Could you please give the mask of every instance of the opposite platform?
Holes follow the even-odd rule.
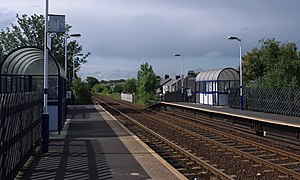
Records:
[[[20,173],[17,179],[38,179],[36,180],[49,179],[184,179],[186,178],[160,157],[140,140],[119,123],[112,116],[99,106],[89,105],[69,106],[68,118],[71,119],[62,134],[66,134],[66,136],[60,135],[51,136],[50,142],[49,153],[47,153],[31,159],[28,163],[24,171]]]
[[[162,104],[187,108],[194,109],[201,111],[214,113],[218,114],[229,115],[227,116],[237,117],[254,120],[258,121],[263,122],[279,125],[287,126],[291,127],[300,128],[300,117],[288,116],[276,114],[259,112],[253,111],[242,110],[238,109],[230,108],[226,106],[214,106],[199,104],[192,103],[176,102],[159,102]]]

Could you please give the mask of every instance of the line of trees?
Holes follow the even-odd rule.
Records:
[[[147,105],[149,102],[149,100],[157,100],[157,97],[155,96],[155,92],[158,87],[159,89],[159,81],[160,77],[155,74],[153,70],[151,64],[150,66],[147,62],[142,64],[141,65],[141,66],[137,73],[137,78],[132,78],[127,80],[111,81],[105,84],[98,81],[96,78],[92,77],[87,77],[86,81],[89,87],[92,87],[91,92],[96,93],[111,94],[115,94],[113,93],[119,94],[123,92],[134,94],[136,95],[136,101],[137,103]]]

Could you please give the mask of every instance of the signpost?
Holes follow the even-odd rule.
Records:
[[[65,16],[63,15],[50,15],[48,14],[49,0],[45,0],[45,21],[44,42],[44,98],[43,117],[42,128],[43,148],[43,152],[46,153],[49,151],[49,123],[48,102],[48,47],[52,48],[51,47],[51,42],[49,43],[48,37],[50,40],[49,33],[49,32],[53,33],[60,32],[65,32]]]

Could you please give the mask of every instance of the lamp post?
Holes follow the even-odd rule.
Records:
[[[175,57],[181,57],[181,89],[182,99],[182,103],[184,101],[184,97],[183,84],[183,56],[182,55],[177,53],[178,54],[174,54]]]
[[[68,59],[67,54],[67,40],[68,38],[66,33],[65,38],[65,68],[66,78],[67,76],[67,57]],[[70,37],[81,37],[81,34],[71,34]]]
[[[243,107],[243,83],[242,78],[243,80],[242,75],[242,42],[241,38],[234,36],[228,36],[228,39],[231,40],[235,40],[239,41],[240,45],[240,108],[242,111]]]

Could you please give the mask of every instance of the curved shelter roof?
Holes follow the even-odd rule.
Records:
[[[9,53],[5,58],[2,64],[1,63],[1,68],[0,70],[1,74],[14,75],[43,75],[44,63],[44,50],[37,47],[31,46],[25,46],[27,47],[22,47],[14,50]],[[50,53],[48,56],[48,74],[50,75],[54,75],[66,77],[66,75],[63,69],[54,58]]]
[[[224,80],[228,80],[232,81],[235,80],[239,80],[239,76],[238,71],[232,68],[222,68],[224,69],[208,70],[210,71],[200,72],[196,77],[196,81],[213,81]]]

